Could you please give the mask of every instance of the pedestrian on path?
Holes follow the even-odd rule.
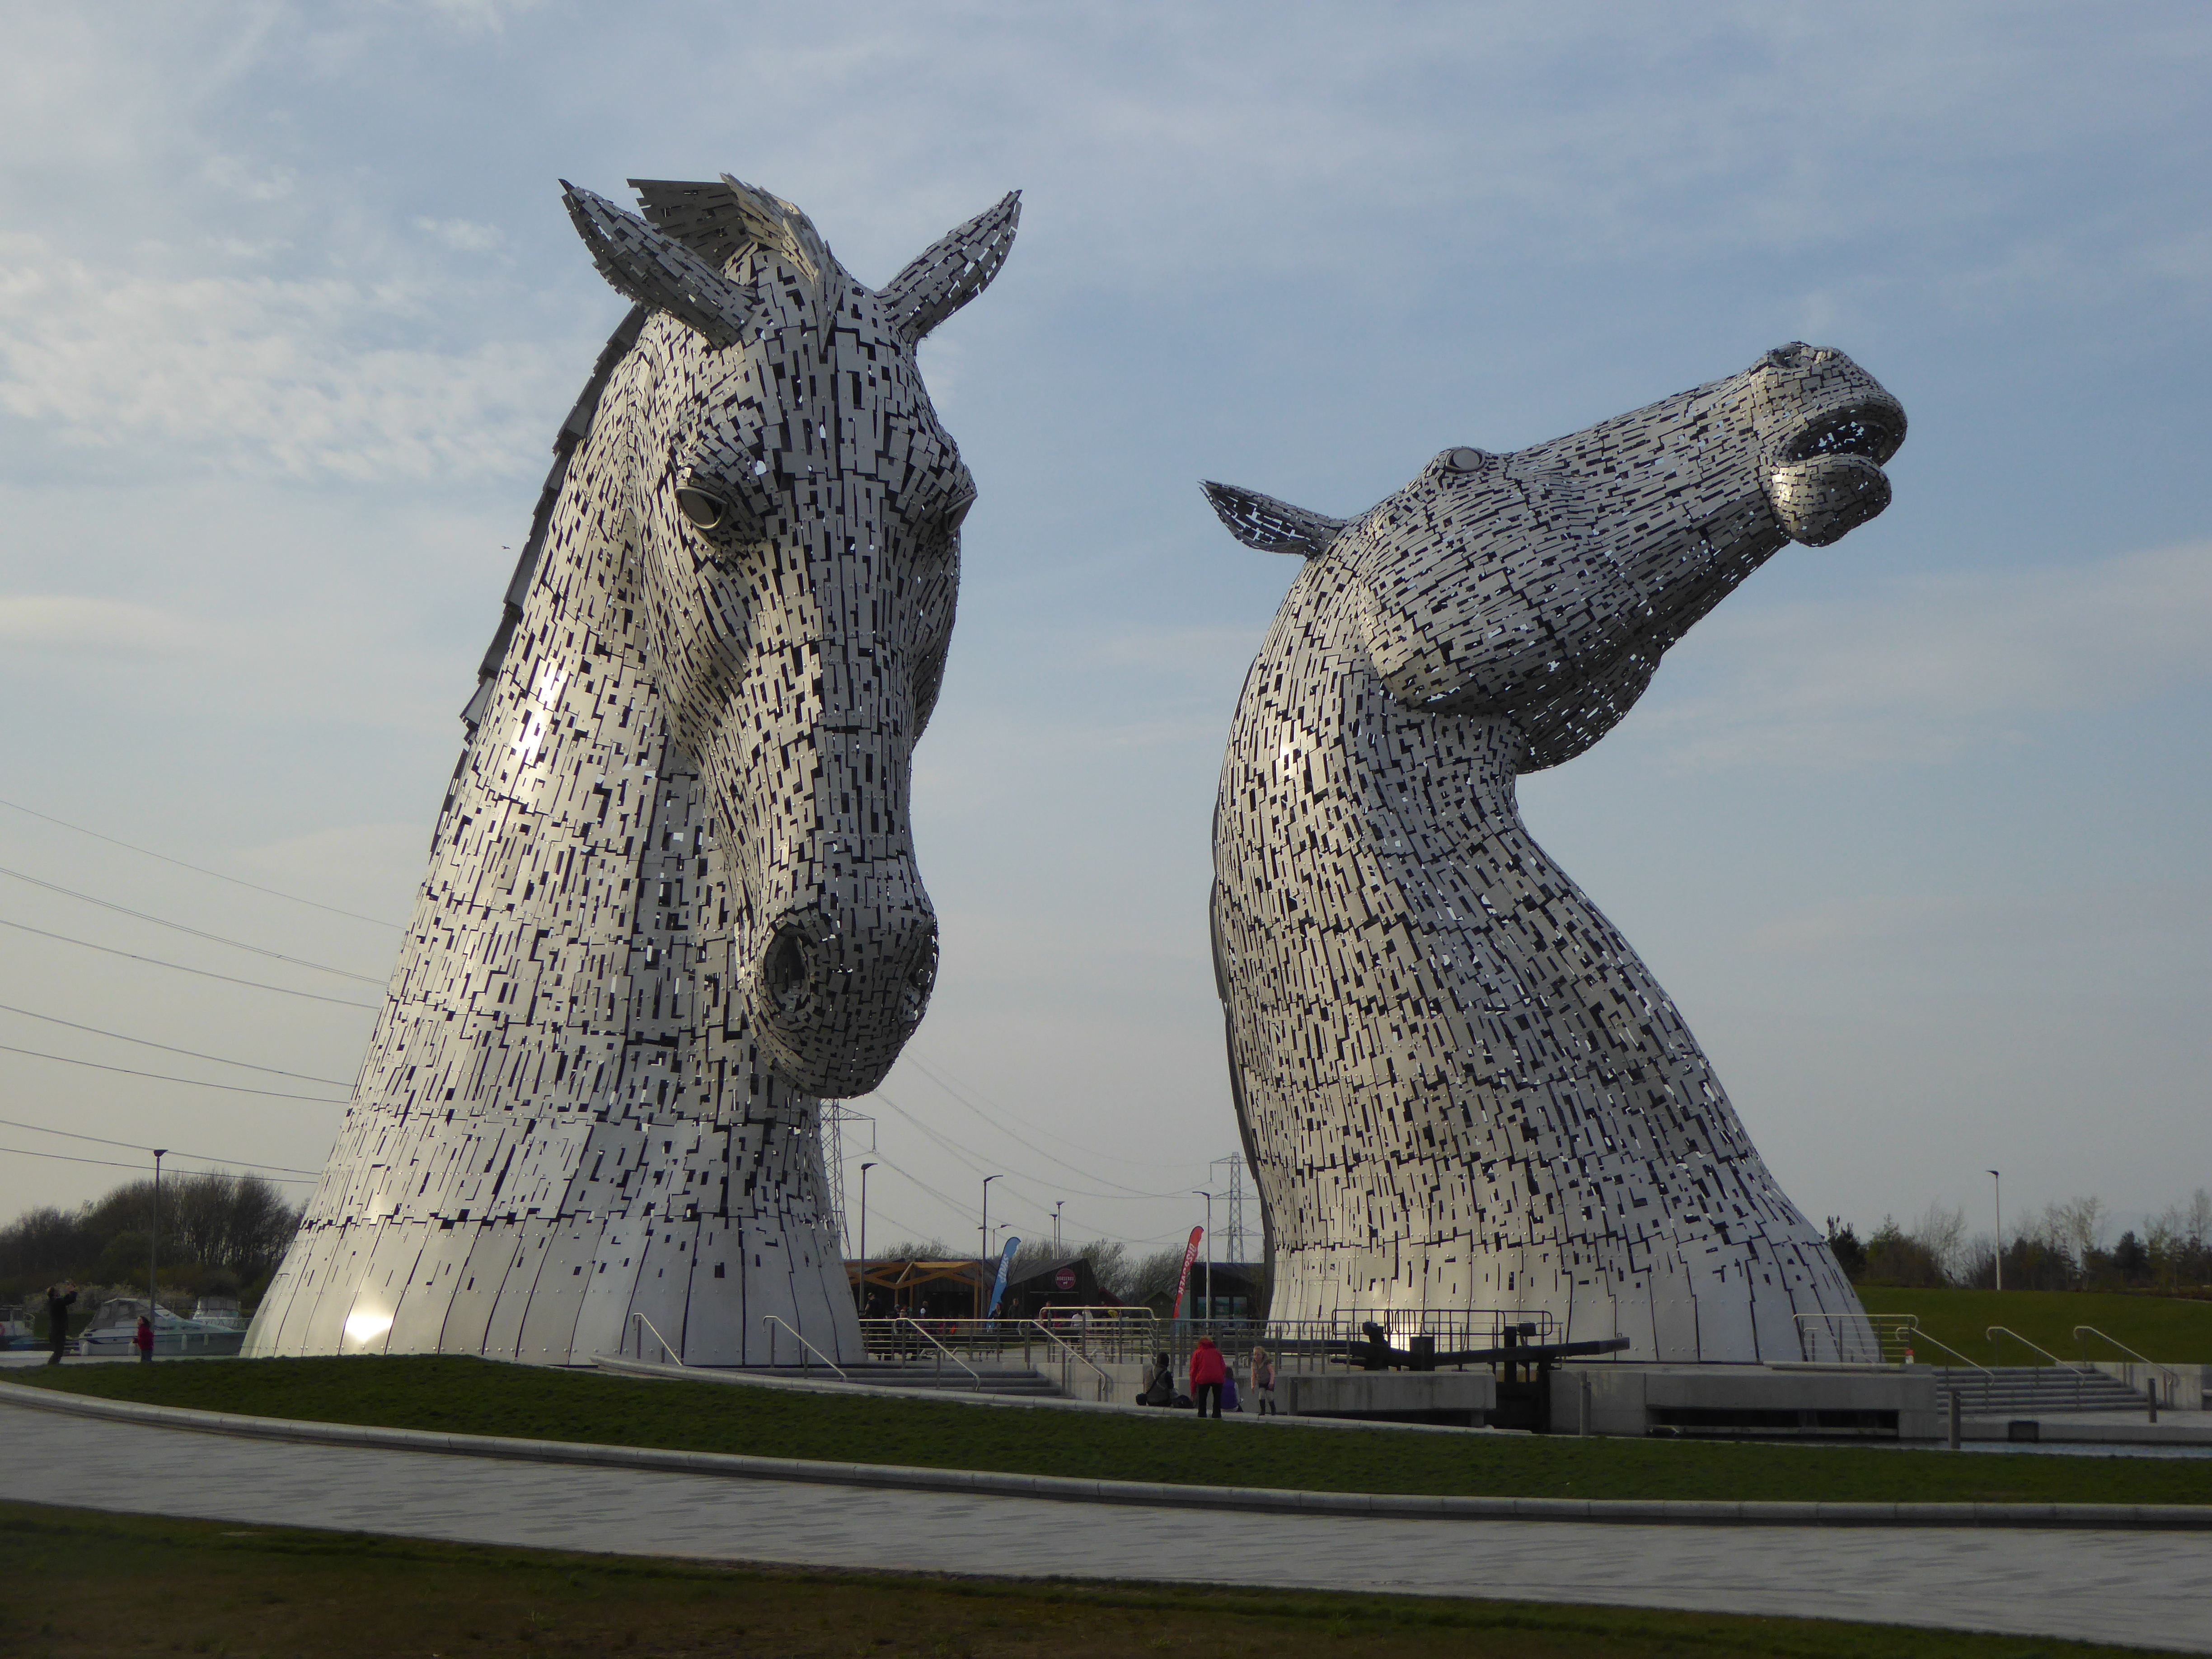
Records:
[[[155,1340],[154,1330],[150,1317],[143,1316],[138,1320],[134,1339],[141,1364],[149,1364],[153,1357]]]
[[[1255,1415],[1279,1414],[1275,1404],[1276,1369],[1273,1358],[1264,1346],[1255,1346],[1251,1358],[1251,1376],[1255,1401]]]
[[[1212,1406],[1212,1414],[1217,1420],[1220,1418],[1222,1386],[1227,1374],[1225,1360],[1211,1336],[1201,1337],[1192,1354],[1189,1370],[1193,1398],[1198,1417],[1206,1417],[1209,1399]]]
[[[52,1345],[52,1352],[47,1364],[55,1366],[61,1363],[68,1341],[68,1309],[78,1300],[76,1290],[71,1287],[64,1295],[60,1285],[49,1285],[46,1294],[49,1340]]]

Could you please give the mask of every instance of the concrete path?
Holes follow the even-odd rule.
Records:
[[[1494,1597],[1834,1618],[2104,1640],[2212,1654],[2212,1555],[2201,1534],[2017,1530],[1755,1528],[1346,1519],[1073,1505],[1024,1498],[964,1497],[565,1466],[509,1464],[468,1457],[252,1441],[0,1407],[0,1434],[10,1449],[9,1498],[105,1510],[601,1553],[1019,1577],[1066,1576]]]

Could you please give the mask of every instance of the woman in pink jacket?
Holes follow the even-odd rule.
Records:
[[[1228,1373],[1224,1359],[1211,1336],[1201,1338],[1192,1353],[1189,1370],[1191,1390],[1197,1413],[1201,1418],[1206,1417],[1209,1397],[1212,1407],[1212,1415],[1218,1420],[1221,1416],[1221,1387]]]

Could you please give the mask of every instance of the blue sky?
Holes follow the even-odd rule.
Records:
[[[938,998],[875,1115],[870,1231],[974,1239],[979,1176],[1003,1169],[992,1213],[1033,1235],[1059,1200],[1067,1237],[1164,1242],[1200,1213],[1206,1166],[1236,1146],[1204,932],[1213,783],[1238,683],[1293,571],[1222,533],[1195,488],[1218,477],[1342,515],[1371,504],[1450,444],[1516,448],[1731,372],[1793,337],[1841,346],[1903,399],[1912,422],[1887,515],[1830,550],[1790,549],[1679,647],[1635,713],[1592,753],[1522,786],[1531,828],[1640,949],[1683,1008],[1784,1184],[1814,1216],[1986,1206],[1988,1165],[2006,1170],[2007,1212],[2093,1192],[2128,1220],[2211,1182],[2205,726],[2212,672],[2212,16],[2198,5],[872,5],[391,3],[354,7],[134,4],[0,13],[0,649],[8,800],[232,875],[395,921],[406,915],[480,655],[557,425],[623,303],[599,280],[558,206],[557,176],[617,196],[626,178],[742,176],[802,204],[856,275],[875,282],[1010,186],[1025,191],[1022,236],[999,283],[924,348],[931,391],[981,484],[946,691],[916,769],[918,852],[945,929]],[[0,1004],[313,1078],[351,1078],[369,1014],[144,967],[0,928]],[[0,1054],[4,1118],[303,1170],[319,1168],[337,1112]],[[381,981],[396,934],[242,890],[0,809],[0,867]],[[374,988],[242,953],[0,878],[0,920],[225,973],[373,1003]],[[5,1013],[0,1044],[284,1091],[333,1094]],[[93,1195],[125,1171],[0,1153],[0,1211]],[[135,1158],[9,1127],[0,1146]]]

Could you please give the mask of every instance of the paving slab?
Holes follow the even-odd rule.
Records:
[[[2201,1535],[2064,1530],[2006,1531],[1918,1528],[1861,1531],[1340,1518],[1121,1506],[1111,1511],[1036,1499],[814,1486],[658,1472],[501,1462],[434,1453],[255,1441],[0,1407],[0,1430],[10,1449],[10,1498],[100,1510],[619,1554],[1030,1577],[1128,1579],[1468,1596],[1808,1616],[2113,1641],[2189,1652],[2212,1652],[2212,1557]]]

